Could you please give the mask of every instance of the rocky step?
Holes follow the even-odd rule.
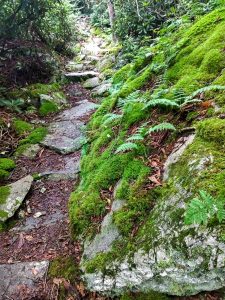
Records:
[[[4,300],[5,299],[15,299],[10,297],[14,295],[18,295],[21,289],[25,287],[31,289],[35,287],[36,283],[40,280],[44,280],[47,274],[49,265],[49,261],[43,261],[39,262],[29,262],[10,264],[6,264],[0,265],[0,299]]]
[[[86,79],[95,77],[99,76],[99,73],[94,71],[87,71],[83,72],[73,72],[65,73],[65,77],[70,80],[73,81],[78,82]]]

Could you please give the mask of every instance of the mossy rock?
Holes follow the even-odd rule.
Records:
[[[16,166],[15,162],[13,160],[6,158],[0,158],[0,180],[5,180],[9,177],[10,173],[10,171],[12,171]]]
[[[39,143],[44,139],[48,132],[47,128],[43,127],[39,127],[35,129],[25,138],[26,139],[21,140],[19,144],[21,145],[26,144],[34,144]]]
[[[41,105],[39,109],[39,112],[40,116],[46,116],[50,114],[58,112],[59,108],[58,107],[54,102],[50,101],[44,101]]]
[[[25,121],[19,119],[15,119],[12,124],[12,128],[14,129],[18,136],[25,135],[23,134],[30,133],[33,129],[33,125]]]

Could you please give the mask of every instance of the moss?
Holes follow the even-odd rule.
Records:
[[[27,144],[35,144],[40,142],[44,139],[47,134],[48,131],[47,128],[43,127],[39,127],[37,128],[24,139],[20,141],[20,145]]]
[[[198,88],[213,82],[223,69],[225,65],[225,59],[223,53],[225,38],[223,32],[225,21],[225,9],[222,10],[217,10],[210,14],[202,18],[186,32],[183,37],[176,46],[178,49],[178,53],[176,56],[175,62],[168,70],[166,76],[168,80],[174,83],[176,88],[182,88],[189,93]],[[209,27],[213,25],[213,27]]]
[[[132,64],[128,64],[124,66],[115,73],[112,79],[113,80],[113,84],[115,84],[124,83],[128,78],[131,75],[130,72],[132,68]]]
[[[189,112],[186,118],[187,121],[192,121],[196,119],[198,117],[199,113],[194,111],[195,112]]]
[[[39,114],[42,116],[46,116],[52,113],[55,113],[59,111],[58,107],[54,102],[50,101],[44,101],[41,105],[39,109]]]
[[[40,94],[48,94],[50,93],[59,91],[61,89],[61,85],[58,83],[46,84],[42,84],[39,83],[28,86],[25,90],[25,91],[28,95],[29,96],[34,98],[38,98]]]
[[[9,172],[5,170],[0,169],[0,180],[5,180],[10,176],[10,172]]]
[[[220,142],[225,142],[225,120],[224,120],[217,118],[211,118],[202,121],[198,123],[197,128],[197,135],[201,137],[208,141]]]
[[[10,194],[10,187],[8,186],[3,186],[1,187],[0,188],[0,205],[4,204],[5,203],[7,198]]]
[[[128,82],[125,82],[125,83],[122,88],[118,94],[118,97],[120,97],[124,98],[133,92],[140,89],[142,87],[149,81],[151,80],[152,76],[152,71],[151,66],[147,68],[139,75],[139,76],[132,80]]]
[[[16,133],[20,136],[30,132],[33,130],[33,125],[32,125],[25,121],[19,119],[15,119],[17,120],[14,120],[12,126]]]
[[[52,279],[58,278],[60,279],[64,279],[70,283],[71,285],[78,281],[79,280],[80,272],[73,257],[59,257],[52,261],[50,264],[48,272],[48,277]],[[59,283],[58,296],[58,300],[62,300],[66,299],[69,295],[69,291],[65,287],[63,283]]]
[[[0,180],[5,180],[9,177],[10,173],[9,171],[13,170],[16,166],[15,162],[13,160],[5,158],[0,158]]]
[[[16,166],[15,162],[13,160],[6,158],[0,158],[0,169],[7,170],[11,170],[15,168]]]
[[[61,257],[57,258],[51,262],[49,267],[48,276],[51,278],[63,278],[71,282],[72,283],[76,281],[76,279],[79,275],[79,271],[76,265],[76,263],[73,257]]]

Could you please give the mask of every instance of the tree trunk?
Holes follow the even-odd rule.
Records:
[[[114,40],[116,43],[117,39],[114,29],[116,28],[114,28],[115,24],[115,18],[116,18],[114,5],[113,0],[108,0],[108,8],[110,23],[112,31],[113,42]]]

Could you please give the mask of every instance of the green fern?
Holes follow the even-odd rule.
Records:
[[[151,100],[147,103],[143,109],[151,108],[154,107],[158,106],[159,107],[169,107],[173,109],[178,109],[180,106],[174,101],[167,99],[161,98],[163,99],[157,99]]]
[[[107,125],[112,123],[113,122],[117,120],[121,120],[122,116],[122,115],[111,113],[107,113],[109,114],[106,114],[104,118],[105,118],[104,123],[103,121],[103,125]]]
[[[138,145],[134,143],[130,142],[126,142],[128,143],[125,143],[119,146],[115,152],[116,154],[121,153],[123,153],[129,151],[136,150],[138,147]]]
[[[128,142],[133,141],[140,141],[144,140],[144,137],[140,134],[137,133],[133,135],[127,139]]]
[[[213,198],[211,195],[206,192],[202,190],[199,193],[200,198],[194,198],[190,203],[187,208],[185,215],[185,222],[187,225],[194,224],[202,224],[207,225],[207,224],[212,218],[216,216],[216,217],[220,223],[224,220],[225,220],[225,211],[224,206],[225,202],[218,199]]]
[[[6,107],[12,111],[15,111],[19,113],[23,112],[21,110],[21,106],[25,105],[24,104],[24,100],[22,99],[10,100],[4,99],[0,99],[0,107]]]
[[[192,99],[198,95],[202,93],[214,90],[225,90],[225,86],[217,85],[209,85],[211,86],[207,86],[197,90],[192,93],[192,94],[188,97]]]
[[[148,131],[149,134],[154,132],[163,131],[169,130],[172,131],[176,131],[176,129],[173,124],[165,122],[161,123],[155,126],[151,127]]]

